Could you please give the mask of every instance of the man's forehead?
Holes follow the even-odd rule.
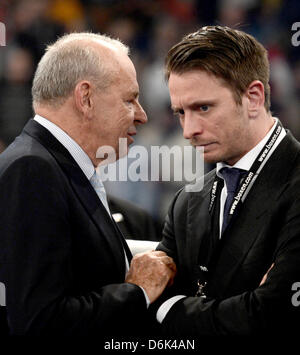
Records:
[[[200,68],[191,68],[193,69],[186,70],[182,72],[178,72],[174,71],[170,72],[169,81],[169,82],[175,79],[176,80],[189,80],[193,81],[198,79],[199,78],[206,79],[215,83],[218,84],[224,83],[224,79],[221,78],[208,71],[204,70]]]
[[[174,94],[187,95],[192,92],[194,93],[199,92],[208,96],[212,96],[221,90],[221,91],[228,90],[232,91],[232,89],[228,82],[224,81],[226,80],[203,70],[198,70],[194,70],[186,71],[182,73],[171,72],[168,83],[171,96]]]

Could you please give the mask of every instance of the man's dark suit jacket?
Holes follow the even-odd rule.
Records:
[[[108,195],[108,202],[110,210],[113,216],[116,212],[117,213],[122,215],[123,219],[116,222],[119,228],[126,239],[140,240],[153,241],[160,241],[161,239],[162,226],[160,221],[151,216],[148,212],[132,203],[129,201],[118,198],[112,195]]]
[[[87,335],[136,334],[135,324],[141,329],[141,323],[146,310],[146,301],[142,290],[136,285],[125,283],[125,265],[124,248],[130,261],[131,255],[122,235],[104,208],[89,181],[66,149],[53,137],[51,133],[32,119],[25,127],[22,133],[0,156],[0,281],[6,285],[6,303],[7,317],[11,334],[54,334]]]
[[[162,328],[165,333],[175,335],[191,334],[200,335],[208,335],[227,334],[231,335],[299,332],[299,307],[292,306],[292,285],[300,280],[300,145],[289,132],[271,156],[257,178],[241,208],[236,218],[232,220],[219,241],[219,202],[215,206],[213,212],[209,213],[210,194],[215,175],[215,170],[206,175],[203,190],[199,192],[179,192],[171,205],[164,229],[162,241],[158,247],[174,258],[179,272],[177,279],[177,293],[190,296],[179,301],[173,306],[162,323]],[[197,289],[196,285],[199,274],[200,266],[208,266],[208,281],[205,291],[207,298],[194,297]],[[274,264],[265,283],[259,287],[261,281],[273,262]]]

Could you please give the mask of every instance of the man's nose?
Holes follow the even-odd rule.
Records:
[[[135,124],[143,124],[147,123],[148,119],[146,114],[144,110],[139,102],[136,103],[135,117],[134,122],[135,120]]]
[[[198,118],[192,115],[186,115],[184,120],[182,124],[183,131],[183,135],[185,139],[192,139],[194,136],[199,135],[203,133],[203,129],[202,124]]]

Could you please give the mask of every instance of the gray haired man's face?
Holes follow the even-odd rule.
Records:
[[[93,145],[96,150],[102,146],[110,146],[115,150],[117,159],[120,158],[119,142],[119,138],[127,138],[127,147],[134,141],[133,137],[137,132],[136,125],[147,123],[147,117],[139,102],[139,87],[137,81],[135,68],[127,55],[121,54],[119,60],[118,74],[112,84],[104,90],[100,91],[94,91],[94,103],[95,103],[91,137],[94,140]],[[125,153],[127,155],[128,148]]]

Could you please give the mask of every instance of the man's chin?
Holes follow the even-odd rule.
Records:
[[[134,143],[134,139],[131,135],[127,135],[127,143],[129,147],[132,143]]]
[[[129,145],[125,150],[123,146],[122,149],[117,152],[116,159],[117,160],[121,159],[128,155],[129,149]]]
[[[207,164],[215,164],[219,162],[223,161],[222,158],[212,154],[206,153],[203,154],[204,162]]]

